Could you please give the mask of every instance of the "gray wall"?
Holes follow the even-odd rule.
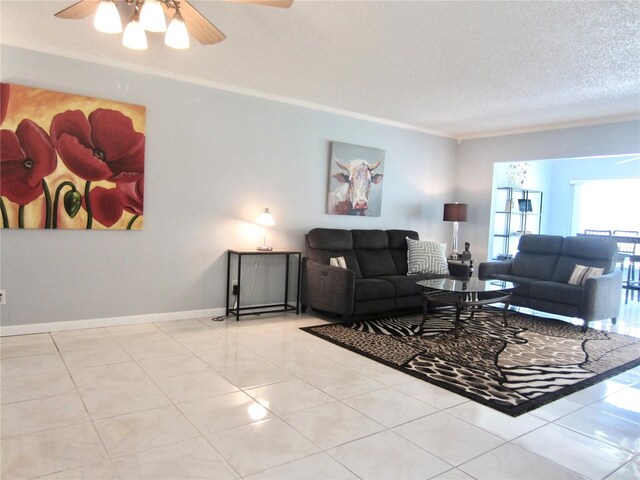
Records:
[[[556,159],[640,153],[640,121],[631,121],[593,126],[487,138],[466,140],[460,144],[458,160],[457,183],[457,190],[459,201],[469,203],[469,221],[460,226],[460,241],[470,241],[475,259],[486,259],[491,218],[492,183],[495,162],[534,161]],[[545,200],[545,216],[553,215],[553,199],[549,198],[549,205]],[[589,159],[584,159],[586,166]]]
[[[406,228],[418,230],[423,238],[449,241],[450,225],[442,223],[442,204],[454,201],[455,169],[458,146],[454,140],[157,77],[4,46],[0,47],[2,81],[138,104],[147,106],[146,131],[145,220],[143,232],[99,231],[3,230],[0,234],[0,284],[7,294],[7,304],[0,308],[2,326],[126,316],[168,312],[186,312],[223,307],[227,248],[255,248],[262,238],[252,221],[268,205],[278,225],[269,230],[269,242],[277,248],[303,249],[303,233],[314,227],[357,228]],[[385,149],[386,155],[382,215],[373,219],[325,215],[329,149],[332,140]],[[280,302],[281,288],[278,281],[261,282],[267,278],[279,279],[283,268],[276,262],[263,260],[258,268],[253,302]],[[251,280],[254,264],[250,265],[245,281]]]

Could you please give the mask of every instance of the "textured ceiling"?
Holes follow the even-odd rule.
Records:
[[[218,45],[202,46],[193,41],[189,51],[175,51],[162,45],[161,34],[150,34],[150,49],[143,53],[122,48],[119,37],[99,33],[92,28],[91,20],[65,20],[54,18],[52,14],[74,2],[70,1],[0,1],[1,43],[140,70],[331,110],[341,111],[459,138],[640,118],[640,1],[486,2],[325,1],[296,0],[289,10],[231,2],[192,0],[192,4],[228,36]]]

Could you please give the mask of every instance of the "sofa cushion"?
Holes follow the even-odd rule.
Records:
[[[387,233],[382,230],[352,230],[351,232],[353,240],[353,249],[368,249],[370,250],[389,249],[389,241]]]
[[[516,276],[527,277],[542,280],[551,280],[555,270],[559,255],[555,254],[531,253],[518,251],[514,257],[510,273]]]
[[[609,240],[594,236],[590,237],[585,236],[583,237],[566,237],[562,249],[562,255],[559,260],[553,275],[552,279],[558,282],[567,283],[576,265],[603,268],[605,275],[614,271],[618,248],[616,243]]]
[[[419,235],[417,232],[409,230],[387,230],[390,252],[394,262],[398,275],[406,275],[408,271],[407,254],[407,243],[406,238],[408,237],[415,240],[419,240]]]
[[[353,249],[353,238],[351,232],[347,230],[322,228],[316,228],[309,231],[307,235],[308,246],[313,249],[317,249],[338,251],[349,250]]]
[[[388,236],[386,232],[381,230],[352,230],[354,250],[363,278],[375,277],[385,275],[394,275],[398,273],[389,248]]]
[[[429,241],[420,241],[407,238],[408,254],[408,275],[419,274],[448,275],[449,273],[448,264],[445,251],[446,245],[441,243]]]
[[[564,237],[552,235],[539,235],[524,235],[519,239],[518,250],[520,252],[547,254],[561,254],[564,241]]]
[[[413,275],[409,276],[405,275],[396,275],[394,276],[388,276],[380,277],[380,279],[389,282],[395,287],[395,296],[417,295],[422,292],[422,288],[417,285],[417,281],[433,277],[418,275]]]
[[[544,300],[551,302],[578,306],[581,304],[583,287],[569,284],[550,281],[538,281],[530,284],[529,289],[529,296],[534,299]]]
[[[395,288],[391,282],[379,279],[363,278],[365,279],[355,279],[355,302],[369,300],[392,298],[395,296]]]
[[[510,274],[514,275],[544,280],[551,280],[562,248],[564,238],[560,236],[548,235],[525,235],[520,238],[518,246],[518,251],[514,257]]]

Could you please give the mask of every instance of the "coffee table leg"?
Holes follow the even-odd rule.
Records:
[[[428,298],[427,296],[423,294],[423,312],[422,321],[419,327],[418,333],[422,333],[423,332],[423,328],[426,321],[428,308]]]
[[[504,306],[503,313],[503,321],[504,327],[508,327],[507,318],[507,313],[510,303],[507,301]]]
[[[460,316],[462,308],[458,305],[456,308],[456,314],[455,319],[454,330],[455,338],[457,339],[459,335],[459,330]]]

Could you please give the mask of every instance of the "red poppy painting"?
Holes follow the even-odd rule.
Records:
[[[122,229],[139,231],[143,226],[144,171],[145,149],[145,107],[113,101],[75,95],[6,83],[0,85],[0,204],[2,228]]]

